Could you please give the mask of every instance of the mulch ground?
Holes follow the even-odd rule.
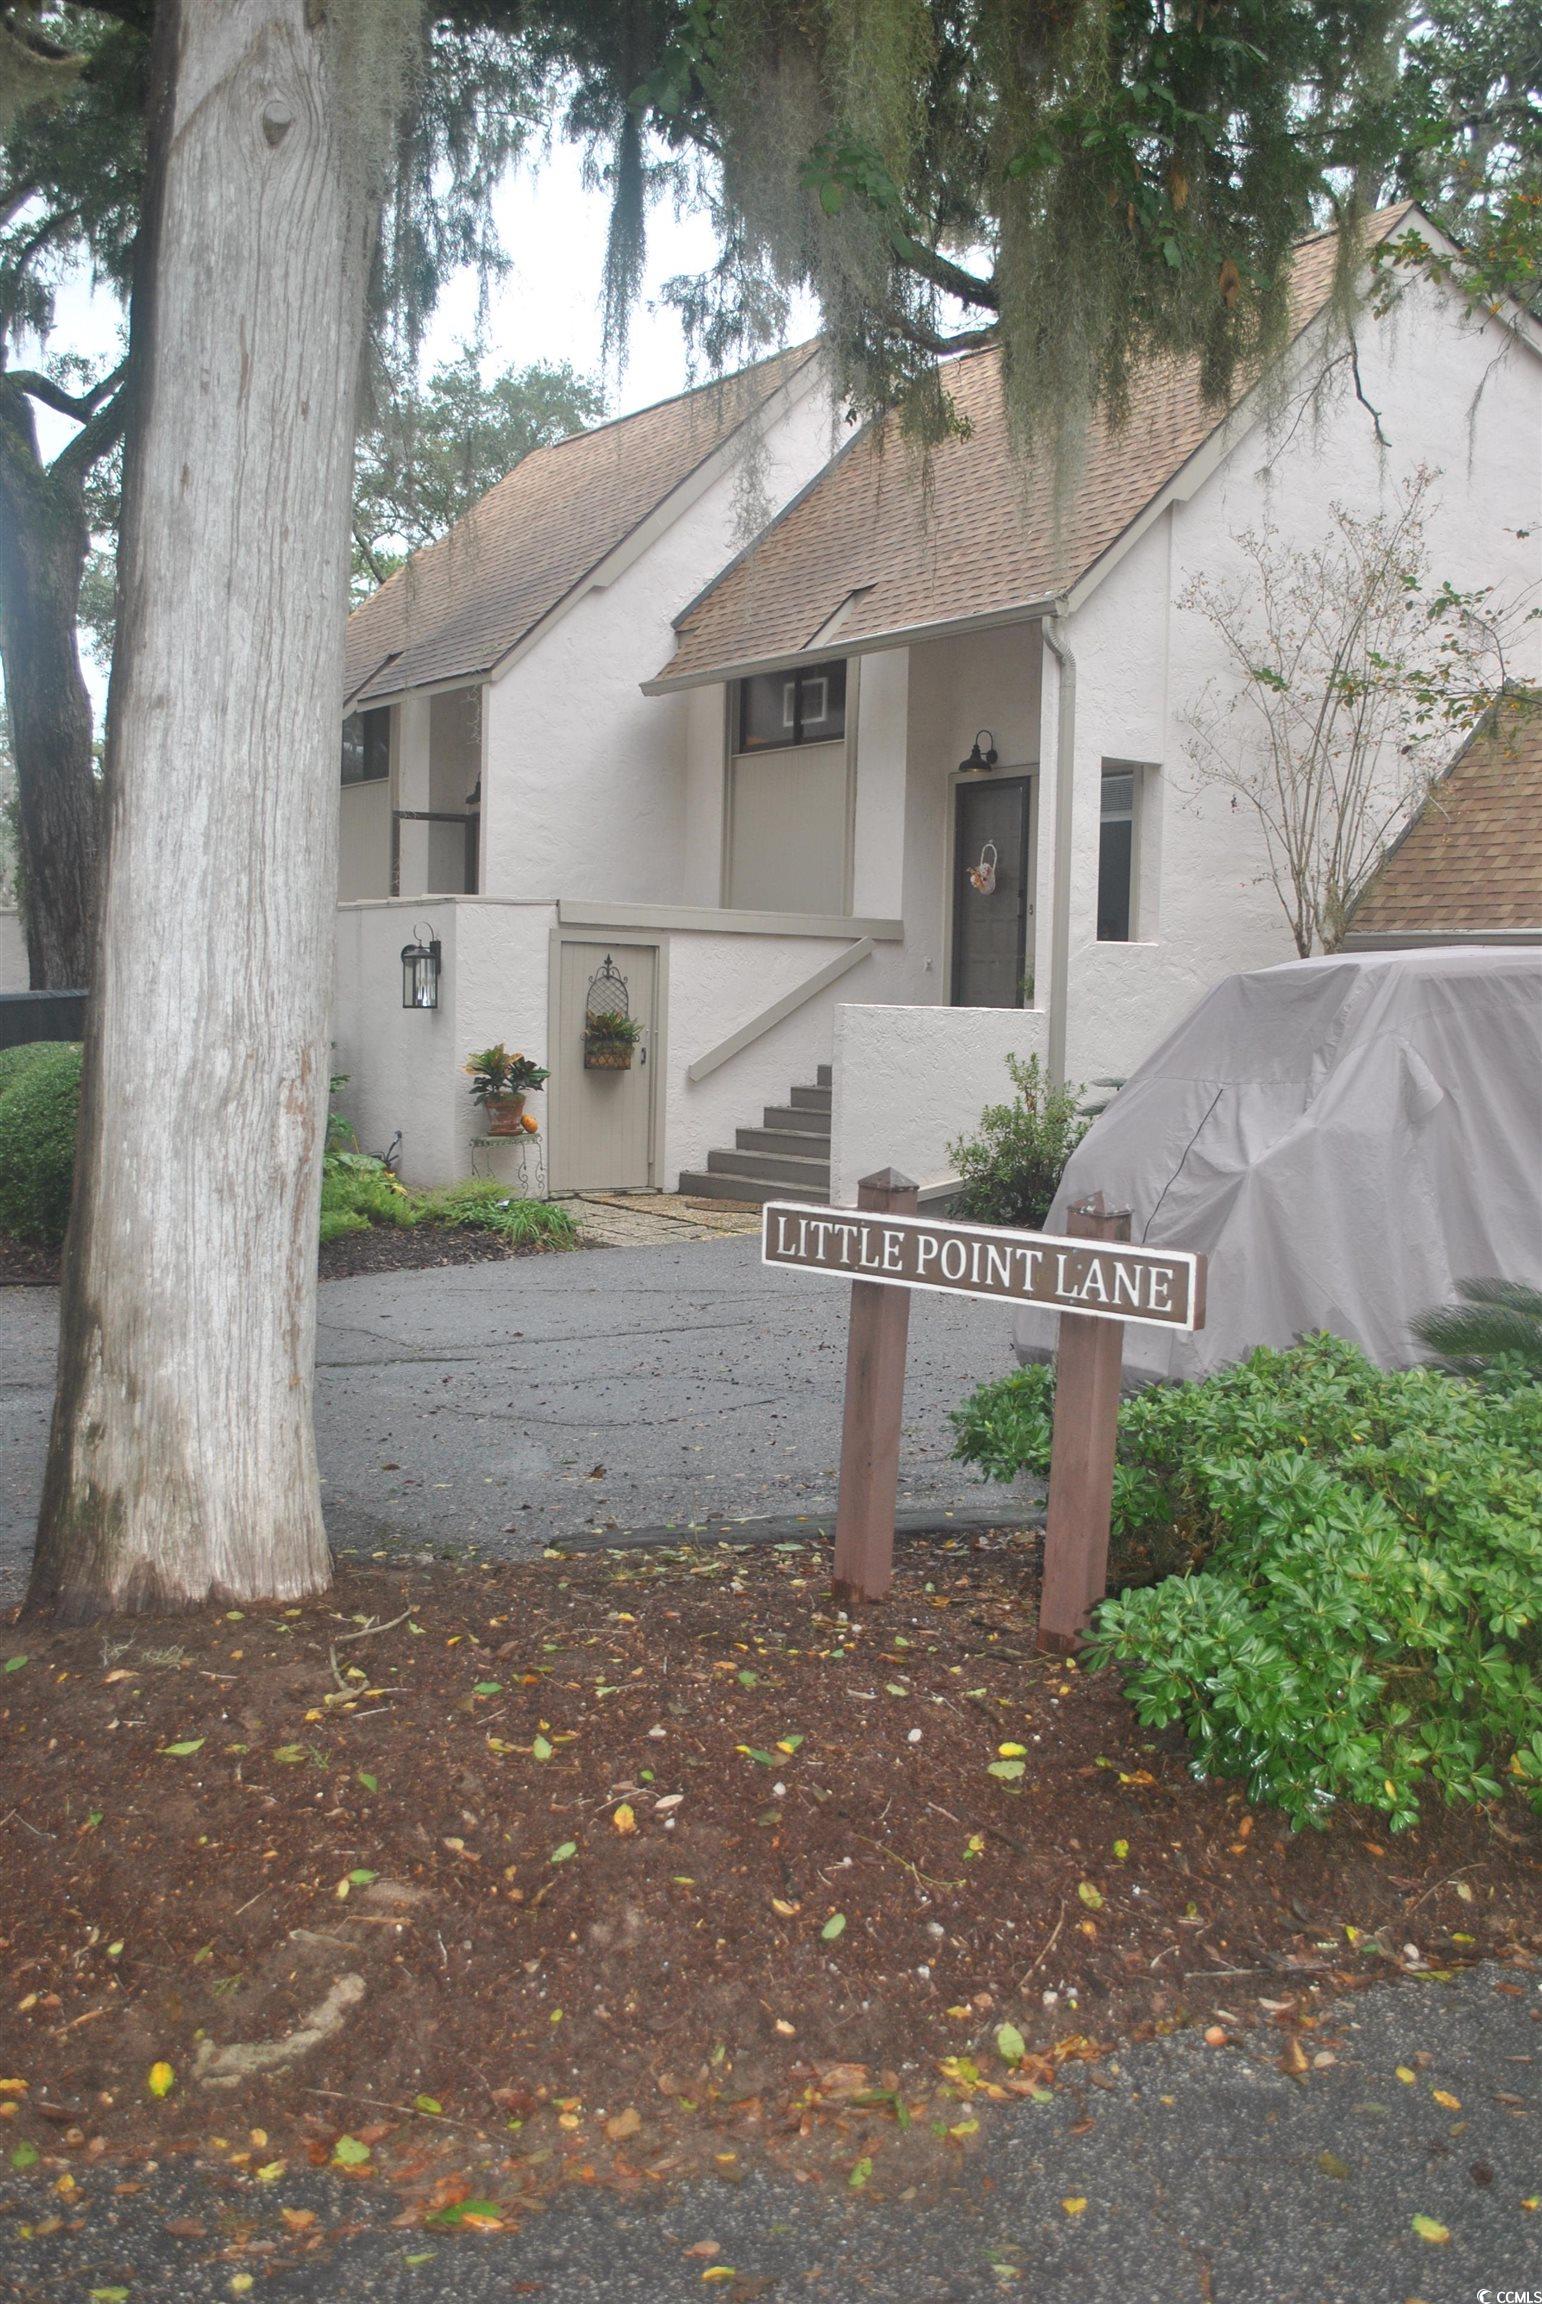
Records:
[[[1074,2088],[1095,2120],[1100,2059],[1133,2036],[1195,2023],[1221,2054],[1243,2024],[1275,2023],[1282,2064],[1306,2085],[1333,2055],[1342,1989],[1389,1972],[1435,1979],[1478,1957],[1528,1966],[1540,1948],[1542,1833],[1519,1809],[1437,1816],[1395,1839],[1362,1814],[1296,1835],[1227,1785],[1195,1781],[1181,1741],[1141,1731],[1113,1683],[1032,1653],[1032,1538],[1005,1534],[906,1545],[893,1598],[858,1622],[831,1609],[823,1550],[794,1545],[485,1565],[347,1565],[324,1602],[56,1632],[23,1620],[1,1630],[0,2149],[54,2181],[53,2216],[67,2218],[78,2164],[202,2149],[251,2184],[253,2234],[286,2168],[324,2164],[396,2190],[402,2219],[512,2225],[566,2180],[643,2188],[704,2167],[731,2174],[767,2151],[811,2177],[906,2192],[969,2151],[995,2100]]]
[[[318,1273],[322,1281],[375,1273],[469,1264],[551,1252],[542,1245],[514,1246],[499,1232],[424,1223],[414,1227],[377,1226],[320,1245]],[[0,1285],[57,1285],[60,1277],[60,1251],[35,1248],[0,1235]]]

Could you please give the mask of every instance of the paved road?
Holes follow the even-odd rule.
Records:
[[[834,1503],[847,1289],[841,1284],[762,1268],[753,1238],[619,1248],[331,1282],[321,1289],[318,1430],[329,1522],[337,1542],[372,1542],[380,1531],[519,1554],[585,1527],[634,1528],[723,1516],[827,1510]],[[951,1460],[947,1413],[973,1384],[1009,1365],[1009,1314],[923,1294],[913,1299],[902,1502],[943,1508],[986,1500],[979,1487]],[[50,1408],[56,1313],[53,1290],[0,1289],[0,1595],[14,1594],[31,1539]]]
[[[1113,2084],[987,2115],[982,2148],[958,2156],[946,2189],[908,2202],[815,2188],[760,2170],[735,2183],[696,2184],[641,2203],[576,2189],[515,2235],[447,2238],[389,2227],[396,2198],[315,2176],[264,2186],[163,2167],[127,2200],[111,2195],[120,2170],[79,2171],[86,2209],[79,2228],[29,2242],[19,2226],[59,2210],[49,2171],[0,2179],[0,2297],[27,2304],[70,2304],[122,2286],[132,2304],[223,2304],[242,2261],[257,2275],[252,2296],[283,2304],[506,2304],[512,2296],[572,2304],[685,2304],[685,2299],[952,2304],[1016,2297],[1032,2304],[1494,2304],[1542,2293],[1542,2212],[1522,2205],[1538,2195],[1542,1993],[1529,1977],[1519,1998],[1495,1990],[1513,1977],[1482,1969],[1451,1983],[1375,1986],[1322,2025],[1338,2061],[1298,2083],[1278,2070],[1279,2033],[1254,2034],[1246,2051],[1209,2049],[1192,2033],[1127,2051],[1108,2072]],[[297,2266],[278,2257],[220,2258],[219,2246],[233,2226],[275,2235],[285,2205],[366,2225]],[[740,2278],[703,2286],[703,2259],[684,2252],[708,2239]],[[165,2226],[201,2220],[211,2239],[174,2238]],[[1416,2215],[1449,2236],[1421,2238]]]

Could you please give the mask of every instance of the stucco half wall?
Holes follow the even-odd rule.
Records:
[[[836,1008],[833,1069],[831,1195],[836,1205],[854,1205],[859,1179],[887,1167],[896,1167],[923,1187],[941,1182],[955,1172],[947,1150],[951,1141],[976,1130],[985,1103],[1007,1100],[1013,1092],[1005,1064],[1008,1055],[1046,1057],[1048,1017],[1041,1010],[843,1004]]]
[[[548,947],[557,912],[554,905],[507,903],[490,899],[436,897],[355,902],[338,907],[332,1034],[335,1069],[350,1076],[336,1103],[354,1125],[363,1149],[382,1152],[398,1129],[402,1130],[401,1175],[412,1184],[433,1186],[457,1181],[471,1172],[470,1139],[483,1128],[463,1070],[467,1052],[500,1041],[546,1063]],[[441,942],[442,954],[439,1006],[430,1012],[403,1008],[400,953],[420,925]]]

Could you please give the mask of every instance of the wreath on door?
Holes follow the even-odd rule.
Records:
[[[994,893],[997,882],[998,851],[994,841],[987,841],[982,848],[979,861],[968,869],[967,876],[972,887],[981,896],[988,897]]]

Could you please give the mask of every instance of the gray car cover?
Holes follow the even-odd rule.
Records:
[[[1063,1233],[1067,1207],[1101,1187],[1109,1206],[1131,1209],[1133,1240],[1206,1252],[1209,1258],[1207,1326],[1193,1336],[1126,1326],[1126,1380],[1191,1379],[1237,1359],[1257,1345],[1288,1346],[1300,1333],[1325,1328],[1358,1343],[1383,1366],[1405,1365],[1421,1357],[1408,1325],[1415,1314],[1451,1299],[1458,1278],[1497,1276],[1542,1285],[1542,949],[1482,946],[1335,956],[1233,976],[1209,994],[1119,1091],[1072,1158],[1044,1229]],[[1014,1326],[1019,1358],[1040,1358],[1054,1346],[1055,1316],[1025,1307]]]

